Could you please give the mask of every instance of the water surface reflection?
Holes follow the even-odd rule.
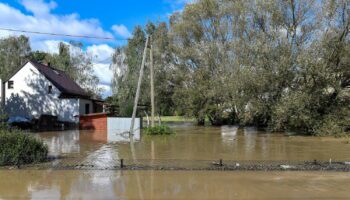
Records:
[[[350,174],[346,173],[325,173],[317,172],[312,173],[294,172],[278,172],[273,173],[257,172],[213,172],[193,171],[185,172],[169,171],[165,172],[161,171],[141,171],[137,172],[129,171],[83,171],[79,170],[73,171],[18,171],[14,170],[12,171],[0,171],[0,199],[350,199],[350,192],[347,187],[350,183]],[[138,181],[140,181],[140,187],[136,186]]]
[[[333,160],[350,160],[350,146],[342,139],[295,136],[286,136],[282,134],[271,134],[259,131],[254,128],[239,128],[234,126],[214,127],[178,126],[174,127],[176,134],[168,136],[149,136],[141,134],[136,135],[132,147],[126,136],[118,136],[111,132],[91,131],[74,131],[60,132],[40,133],[39,135],[49,146],[50,154],[55,155],[61,155],[65,158],[58,162],[72,162],[93,163],[97,165],[108,166],[115,166],[120,159],[143,159],[147,160],[151,159],[170,160],[216,160],[220,159],[231,160],[254,160],[258,161],[265,160],[314,160],[314,159],[327,161],[331,158]]]

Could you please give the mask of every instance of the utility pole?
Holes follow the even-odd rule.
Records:
[[[142,62],[139,76],[135,99],[134,104],[132,116],[131,126],[130,128],[130,132],[129,134],[130,136],[133,135],[134,129],[134,124],[137,110],[139,97],[140,95],[141,86],[143,74],[144,72],[144,68],[146,60],[148,46],[149,40],[149,35],[146,40],[145,48],[144,50]]]
[[[150,54],[150,77],[151,93],[151,126],[154,127],[155,115],[155,108],[154,91],[154,73],[153,56],[153,50],[152,37],[151,37]]]

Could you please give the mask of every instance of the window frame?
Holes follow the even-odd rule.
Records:
[[[9,80],[7,84],[7,89],[14,89],[14,81],[13,80]]]
[[[53,94],[53,87],[54,86],[50,85],[48,87],[48,94]]]

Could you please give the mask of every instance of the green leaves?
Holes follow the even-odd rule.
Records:
[[[144,132],[149,135],[169,135],[174,134],[174,132],[169,126],[165,125],[159,125],[161,126],[148,127],[144,129]]]
[[[161,56],[155,58],[159,65],[158,100],[174,110],[177,114],[195,117],[201,125],[208,119],[213,126],[228,123],[238,123],[242,125],[251,125],[264,126],[276,131],[297,130],[312,134],[335,134],[348,131],[350,116],[349,110],[350,100],[350,56],[349,33],[350,21],[349,16],[350,2],[345,0],[324,1],[306,0],[287,1],[283,0],[253,1],[239,0],[200,0],[192,4],[187,5],[183,12],[174,14],[169,24],[169,30],[163,28],[161,34],[157,36],[155,49]],[[128,95],[134,86],[130,73],[135,75],[133,67],[139,68],[139,65],[133,65],[133,59],[141,61],[141,54],[134,55],[138,52],[135,45],[143,44],[130,41],[126,48],[130,51],[126,53],[128,70],[121,82],[126,87],[118,92],[118,96]],[[145,85],[144,103],[148,104],[149,94],[148,89]],[[147,30],[155,34],[159,28],[149,24]],[[135,42],[139,38],[136,33]]]
[[[4,129],[0,129],[0,166],[8,165],[12,165],[19,166],[24,164],[28,164],[42,162],[46,160],[48,152],[48,147],[41,141],[33,136],[24,133],[20,131],[11,131]]]

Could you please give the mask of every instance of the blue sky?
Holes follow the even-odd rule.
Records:
[[[176,11],[182,10],[185,4],[194,0],[153,0],[151,1],[145,0],[53,0],[0,0],[0,28],[22,29],[22,30],[57,33],[77,35],[83,35],[103,37],[110,37],[118,39],[132,37],[131,32],[136,25],[144,25],[149,21],[166,21],[171,14]],[[94,70],[100,81],[100,87],[105,89],[104,96],[110,95],[111,71],[108,69],[111,62],[111,55],[115,47],[124,43],[99,40],[80,40],[74,39],[85,44],[84,50],[90,53],[94,56]],[[57,52],[57,44],[60,42],[69,42],[72,38],[37,35],[27,34],[30,38],[32,49],[53,53]],[[10,35],[19,35],[19,33],[4,31],[0,31],[0,38],[6,37]]]

